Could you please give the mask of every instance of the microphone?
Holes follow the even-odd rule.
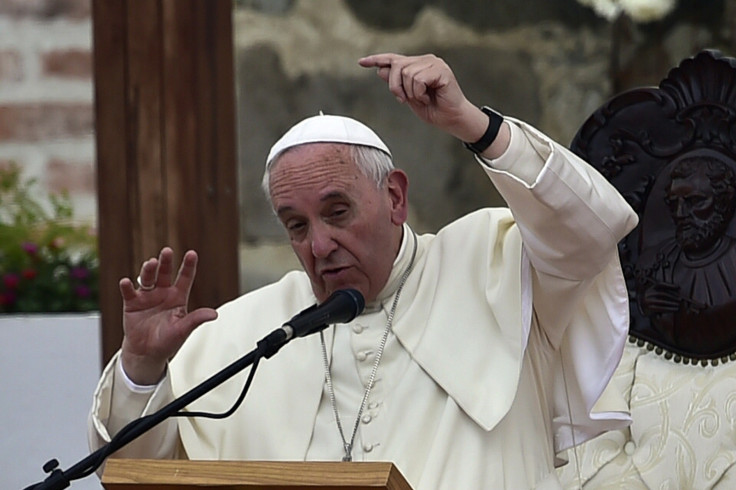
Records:
[[[365,304],[363,295],[355,289],[343,289],[336,291],[321,304],[316,304],[298,313],[281,327],[287,332],[287,341],[295,337],[302,337],[323,330],[330,323],[346,323],[351,321],[363,311]]]
[[[360,292],[354,289],[345,289],[336,291],[322,303],[313,305],[297,314],[279,328],[276,329],[257,343],[263,357],[269,358],[276,354],[285,344],[297,337],[301,337],[324,330],[329,323],[346,323],[351,321],[362,312],[365,306],[364,298]]]

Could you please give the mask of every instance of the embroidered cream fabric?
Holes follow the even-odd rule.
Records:
[[[633,422],[629,428],[606,433],[577,448],[578,465],[572,451],[568,452],[569,464],[559,469],[560,479],[566,489],[584,488],[595,489],[611,488],[642,489],[736,489],[736,362],[704,366],[678,364],[642,347],[628,344],[613,380],[629,403]],[[584,484],[579,483],[578,468]]]

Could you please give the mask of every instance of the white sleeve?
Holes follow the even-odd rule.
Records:
[[[535,318],[557,356],[557,365],[554,374],[553,407],[556,446],[558,450],[590,438],[603,431],[624,426],[629,422],[626,404],[604,392],[621,357],[628,329],[628,296],[617,252],[617,244],[637,223],[637,216],[620,194],[602,175],[572,152],[525,123],[508,118],[513,134],[508,151],[497,160],[483,162],[484,169],[511,209],[522,237],[524,257],[532,267],[522,286],[527,305],[532,304]]]
[[[561,278],[572,280],[590,279],[606,267],[616,251],[617,243],[637,224],[637,216],[616,189],[596,170],[570,151],[527,124],[509,118],[514,134],[508,151],[498,159],[484,162],[483,167],[512,212],[521,232],[525,250],[536,270]],[[541,170],[536,170],[541,161]]]
[[[544,145],[533,146],[531,141],[527,138],[519,126],[505,121],[510,130],[510,140],[508,148],[501,156],[495,159],[487,159],[479,156],[475,157],[485,167],[509,174],[529,187],[533,185],[539,175],[550,152],[549,148]]]
[[[88,441],[90,450],[94,451],[108,443],[117,432],[130,422],[143,416],[156,412],[174,399],[168,374],[155,386],[147,387],[138,386],[128,381],[122,369],[118,352],[106,367],[94,393],[93,404],[88,420]],[[115,457],[138,458],[170,459],[181,456],[177,421],[171,418],[159,424],[115,453]]]

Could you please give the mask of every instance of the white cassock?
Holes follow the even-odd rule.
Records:
[[[513,121],[511,148],[500,158],[482,165],[511,208],[482,209],[457,220],[436,233],[418,236],[413,267],[401,292],[393,323],[370,396],[358,425],[353,456],[354,461],[393,461],[415,489],[560,488],[554,467],[557,453],[607,430],[626,426],[630,421],[623,398],[605,389],[622,353],[628,326],[628,302],[615,246],[636,224],[636,215],[604,178],[568,151],[524,123]],[[292,341],[275,356],[261,362],[248,395],[239,410],[226,420],[180,418],[166,422],[122,450],[120,456],[239,460],[341,460],[343,451],[326,382],[319,334]],[[257,341],[316,300],[304,272],[291,272],[279,281],[221,306],[218,319],[197,329],[170,364],[166,378],[156,387],[134,387],[123,379],[116,356],[107,367],[96,393],[90,421],[90,447],[100,447],[127,421],[158,408],[254,348]],[[401,276],[414,254],[414,233],[405,225],[402,247],[389,280],[377,301],[351,323],[324,330],[338,412],[349,439]],[[224,412],[238,398],[247,373],[242,373],[191,405],[190,410]]]

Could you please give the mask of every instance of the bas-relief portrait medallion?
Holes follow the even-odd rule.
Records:
[[[640,224],[618,245],[630,296],[630,335],[669,357],[694,363],[726,358],[736,353],[736,225],[733,218],[736,207],[736,59],[722,57],[719,52],[705,51],[674,68],[657,88],[635,89],[613,98],[585,121],[570,147],[604,174],[619,190],[640,216]]]

